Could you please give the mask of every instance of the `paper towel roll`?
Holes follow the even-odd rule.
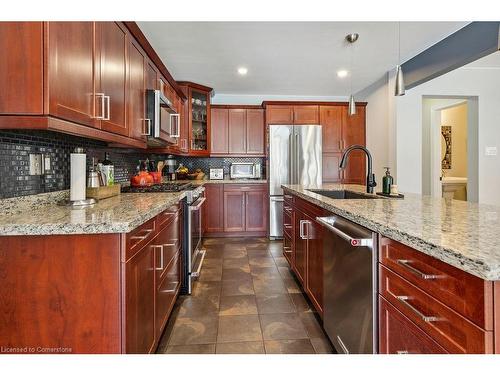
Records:
[[[70,154],[70,201],[85,200],[86,198],[86,155],[83,149],[79,148],[76,148],[73,153]]]

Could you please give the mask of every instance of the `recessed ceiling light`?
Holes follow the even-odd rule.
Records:
[[[337,70],[337,75],[339,78],[343,78],[347,77],[348,73],[348,71],[346,70],[339,70],[338,72]]]
[[[238,73],[241,75],[246,75],[248,73],[248,69],[244,67],[240,67],[239,69],[238,67]]]

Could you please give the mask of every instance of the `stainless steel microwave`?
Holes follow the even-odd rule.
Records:
[[[146,90],[146,105],[145,134],[147,137],[147,145],[155,147],[162,147],[168,144],[175,144],[180,134],[180,119],[169,99],[159,90]]]
[[[232,163],[230,167],[230,179],[261,179],[261,163]]]

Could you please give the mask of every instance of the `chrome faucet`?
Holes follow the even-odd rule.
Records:
[[[343,153],[340,163],[339,168],[345,169],[347,162],[347,158],[351,151],[355,150],[359,150],[363,151],[366,155],[368,160],[368,168],[366,183],[366,187],[367,193],[373,193],[375,185],[377,185],[375,179],[375,174],[372,173],[372,158],[371,154],[366,147],[359,145],[352,145],[346,149]]]

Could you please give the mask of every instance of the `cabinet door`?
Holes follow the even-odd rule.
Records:
[[[43,22],[0,22],[0,49],[3,53],[0,63],[0,114],[43,114]]]
[[[190,87],[189,90],[189,97],[188,97],[190,109],[189,114],[189,153],[193,155],[204,156],[208,156],[210,153],[210,99],[208,92],[194,89]]]
[[[307,280],[306,285],[306,291],[317,310],[321,315],[323,311],[323,257],[322,226],[317,223],[312,217],[307,216],[308,221],[306,225],[307,248],[306,273]]]
[[[266,122],[269,124],[284,124],[293,125],[293,106],[285,105],[270,105],[266,107]]]
[[[153,349],[155,341],[155,332],[154,328],[155,312],[155,297],[154,250],[151,245],[147,245],[133,256],[125,265],[125,299],[126,353],[148,353]]]
[[[295,231],[294,229],[295,239],[293,248],[294,268],[295,272],[298,278],[302,285],[305,285],[306,262],[307,240],[305,240],[305,222],[307,219],[303,213],[299,210],[295,210],[295,225],[294,223]]]
[[[49,113],[53,116],[92,127],[100,127],[100,122],[97,118],[103,116],[102,109],[103,98],[94,96],[94,49],[95,22],[48,22],[47,26],[48,42],[48,81]]]
[[[141,49],[132,41],[129,46],[129,69],[128,73],[129,77],[129,94],[128,98],[129,120],[129,137],[145,141],[146,125],[145,116],[146,78],[145,76],[147,72],[147,63]]]
[[[228,154],[229,150],[228,137],[228,130],[229,112],[227,109],[215,108],[211,108],[211,132],[213,135],[211,138],[211,154]]]
[[[179,148],[180,152],[185,153],[189,153],[189,105],[188,100],[184,101],[181,100],[180,107],[180,124],[181,128],[180,131]],[[189,97],[189,93],[187,87],[181,87],[182,90],[186,97]]]
[[[444,349],[433,340],[422,330],[415,325],[382,297],[379,295],[379,354],[443,354],[447,353]]]
[[[264,112],[262,109],[247,109],[246,126],[246,144],[247,148],[246,150],[247,154],[251,154],[262,155],[265,153],[265,135]]]
[[[156,337],[159,339],[167,322],[179,292],[181,280],[181,255],[178,251],[176,255],[169,265],[164,278],[159,281],[156,293],[156,315],[155,319],[156,333]]]
[[[265,190],[256,190],[252,191],[246,191],[245,203],[246,207],[245,214],[246,217],[245,222],[246,232],[262,232],[266,231],[267,227],[267,206],[268,198]]]
[[[344,118],[345,106],[320,106],[320,123],[322,126],[322,136],[323,140],[322,147],[322,152],[327,153],[342,152],[342,123]]]
[[[294,112],[293,115],[294,124],[300,125],[303,124],[319,124],[319,106],[315,105],[301,105],[299,106],[294,106],[293,109]]]
[[[118,23],[114,22],[100,22],[96,24],[96,34],[98,57],[98,63],[96,69],[98,73],[98,92],[104,94],[105,102],[105,117],[101,123],[102,129],[115,133],[123,135],[128,135],[127,119],[127,61],[128,39],[126,29]]]
[[[241,232],[245,231],[245,191],[224,191],[224,232]]]
[[[358,144],[359,145],[365,145],[365,107],[358,106],[356,115],[350,116],[347,115],[347,111],[345,111],[344,120],[342,131],[343,137],[343,143],[344,149],[352,145]],[[366,184],[366,157],[364,153],[360,151],[354,151],[350,154],[346,169],[344,170],[343,183]]]
[[[228,124],[229,132],[229,154],[246,154],[246,109],[229,109],[229,126]]]
[[[339,167],[340,160],[342,155],[341,153],[322,153],[322,174],[323,182],[340,182],[341,180],[342,172]]]
[[[224,205],[223,184],[206,184],[205,187],[205,195],[206,199],[203,212],[204,213],[205,231],[208,233],[215,233],[224,231]]]

